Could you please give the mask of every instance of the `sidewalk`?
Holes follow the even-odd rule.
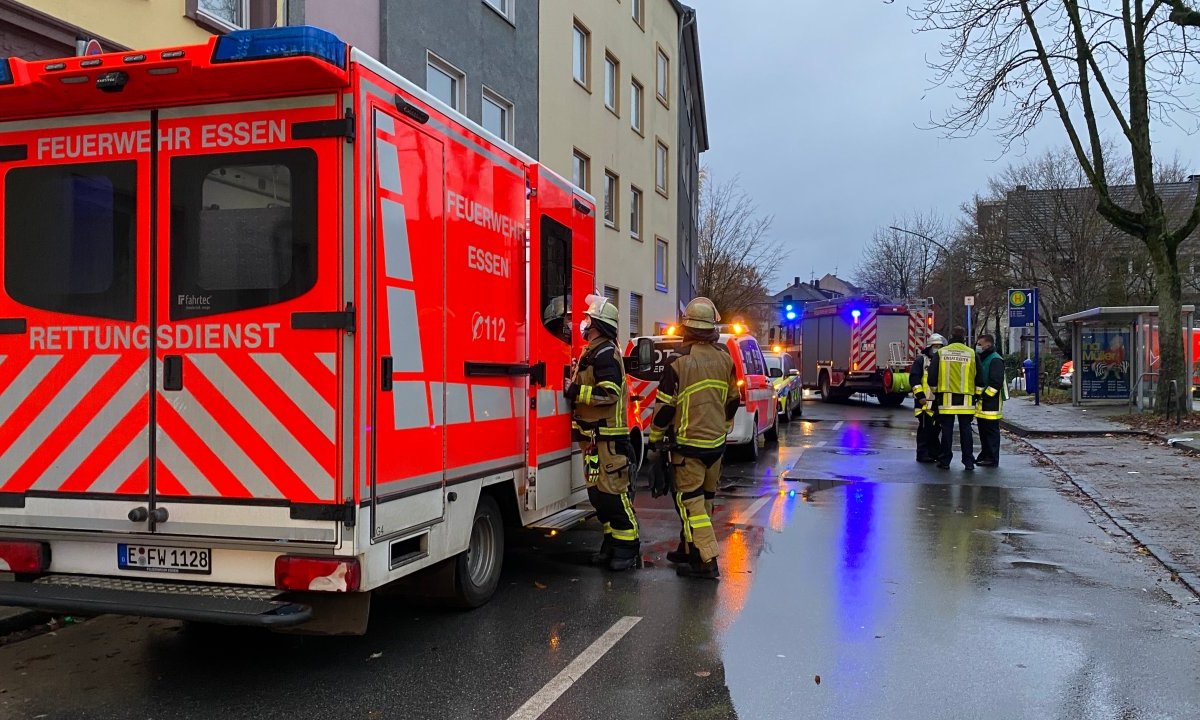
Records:
[[[1195,532],[1200,514],[1200,457],[1175,449],[1180,447],[1200,452],[1200,433],[1181,432],[1181,437],[1196,437],[1196,441],[1168,443],[1166,438],[1137,430],[1107,418],[1128,412],[1124,406],[1098,406],[1083,408],[1066,405],[1034,405],[1032,399],[1016,398],[1005,403],[1003,427],[1022,437],[1029,446],[1040,452],[1120,528],[1136,540],[1148,554],[1167,567],[1175,578],[1200,598],[1200,533]]]

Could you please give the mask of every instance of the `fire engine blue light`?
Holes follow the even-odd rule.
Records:
[[[0,58],[0,85],[12,84],[14,81],[8,58]]]
[[[790,309],[791,306],[789,306],[789,309],[786,315],[786,319],[790,320],[794,320],[798,317],[796,313]]]
[[[291,26],[287,27],[235,31],[225,35],[217,40],[212,59],[213,63],[236,62],[302,56],[315,57],[343,69],[346,64],[347,46],[335,35],[322,29],[310,26]]]
[[[855,309],[851,311],[851,315],[856,321],[860,318],[861,314],[861,310]]]
[[[785,310],[791,313],[794,309],[794,305],[789,303],[785,306]]]

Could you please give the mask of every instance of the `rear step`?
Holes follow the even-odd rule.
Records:
[[[284,593],[274,588],[265,588],[143,581],[121,577],[103,577],[51,575],[32,582],[0,581],[0,604],[59,613],[90,615],[114,614],[197,621],[229,625],[288,627],[303,623],[312,617],[311,607],[276,599]]]
[[[569,508],[558,512],[530,525],[530,528],[546,530],[565,530],[585,520],[596,513],[592,508]]]

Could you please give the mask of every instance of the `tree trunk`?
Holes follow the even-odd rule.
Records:
[[[1184,342],[1181,318],[1181,287],[1176,250],[1161,235],[1147,242],[1157,278],[1157,297],[1159,309],[1159,351],[1160,355],[1157,390],[1155,396],[1155,412],[1162,414],[1172,412],[1171,382],[1176,381],[1178,393],[1175,397],[1176,402],[1186,392],[1190,392],[1190,379],[1185,375]]]

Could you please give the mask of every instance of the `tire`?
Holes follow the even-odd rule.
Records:
[[[878,400],[881,406],[892,408],[901,406],[906,398],[906,394],[894,393],[887,393],[878,395]]]
[[[826,372],[822,372],[820,376],[819,384],[823,402],[830,403],[834,401],[831,385],[830,375]]]
[[[773,420],[773,424],[764,434],[765,441],[769,444],[777,444],[778,442],[779,418],[777,414]]]
[[[792,411],[792,419],[803,418],[803,405],[804,407],[803,389],[801,389],[799,399]]]
[[[479,499],[472,525],[468,550],[454,558],[454,600],[456,605],[463,608],[477,608],[489,601],[499,584],[504,558],[504,526],[501,512],[494,498],[484,493]]]
[[[757,416],[753,416],[752,435],[750,441],[742,451],[743,459],[746,461],[756,463],[760,455],[760,450],[758,444]]]

